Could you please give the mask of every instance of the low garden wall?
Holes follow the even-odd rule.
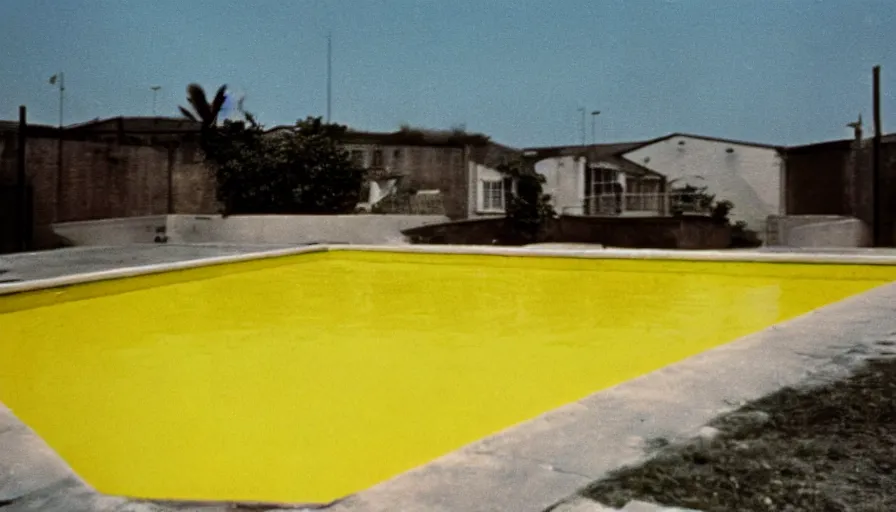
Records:
[[[729,248],[731,241],[731,231],[729,226],[717,222],[707,217],[680,217],[632,218],[622,217],[608,218],[576,216],[562,216],[547,223],[537,242],[544,243],[583,243],[625,248],[700,249],[718,249]],[[411,238],[412,242],[434,244],[479,245],[513,245],[509,240],[503,218],[489,218],[446,223],[407,229],[403,233]]]

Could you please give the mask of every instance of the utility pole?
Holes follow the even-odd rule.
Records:
[[[161,86],[156,85],[149,87],[152,91],[152,112],[153,116],[157,116],[156,106],[157,94],[158,92],[161,88]]]
[[[881,140],[882,134],[880,76],[880,66],[873,66],[873,118],[874,126],[872,172],[872,199],[873,221],[873,247],[881,246],[884,242],[882,238],[880,191]]]
[[[17,178],[18,190],[17,211],[16,215],[17,219],[17,233],[20,250],[24,251],[28,250],[30,243],[30,232],[31,228],[28,224],[31,220],[31,216],[28,210],[29,203],[28,198],[28,190],[26,174],[27,117],[26,108],[23,104],[19,109],[18,143],[17,150]]]
[[[596,120],[597,116],[599,116],[601,112],[599,111],[593,111],[591,112],[592,120],[592,144],[596,144]]]
[[[586,144],[586,110],[583,106],[578,109],[581,114],[581,145],[584,147]]]
[[[331,119],[332,93],[332,34],[330,31],[327,38],[327,101],[326,120],[329,124]]]
[[[59,89],[59,117],[57,153],[56,197],[55,212],[55,222],[59,222],[63,220],[61,214],[62,210],[63,190],[63,172],[64,164],[63,160],[64,148],[63,136],[64,128],[64,93],[65,89],[63,72],[59,72],[51,77],[48,82],[52,85],[58,85]]]

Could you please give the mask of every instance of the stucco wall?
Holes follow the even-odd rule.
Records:
[[[767,216],[782,214],[782,159],[776,149],[752,146],[680,136],[676,136],[626,153],[624,157],[633,162],[665,175],[669,181],[680,180],[675,186],[687,183],[697,186],[706,186],[708,193],[716,195],[718,200],[727,199],[735,205],[731,214],[732,221],[745,221],[749,228],[764,234]],[[702,176],[702,181],[694,176]]]
[[[584,159],[577,159],[572,156],[546,158],[535,164],[535,171],[545,177],[546,181],[543,187],[544,192],[551,195],[553,208],[559,213],[573,215],[582,214],[584,195]]]

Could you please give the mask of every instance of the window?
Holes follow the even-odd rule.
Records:
[[[482,181],[482,207],[483,211],[504,211],[505,207],[504,202],[505,195],[504,190],[505,186],[503,181]]]
[[[589,195],[594,196],[598,196],[604,194],[612,194],[615,189],[614,185],[618,183],[617,170],[607,168],[599,167],[591,169],[592,179],[592,188]]]
[[[619,175],[617,170],[601,166],[595,166],[589,168],[585,176],[586,181],[585,186],[586,194],[584,208],[586,215],[603,215],[620,213],[622,208],[622,186],[618,183]]]
[[[378,149],[373,151],[373,158],[372,167],[376,168],[379,167],[383,167],[383,154],[382,150]]]
[[[350,158],[353,165],[357,167],[361,167],[361,168],[365,167],[364,162],[364,152],[360,150],[352,150],[350,154]]]

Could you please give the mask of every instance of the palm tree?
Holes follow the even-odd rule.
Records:
[[[179,105],[180,112],[187,118],[195,122],[201,123],[203,128],[209,128],[215,126],[222,108],[226,99],[226,85],[222,85],[217,91],[211,103],[208,102],[205,92],[201,86],[195,83],[191,83],[187,88],[187,99],[192,109],[192,111]]]

